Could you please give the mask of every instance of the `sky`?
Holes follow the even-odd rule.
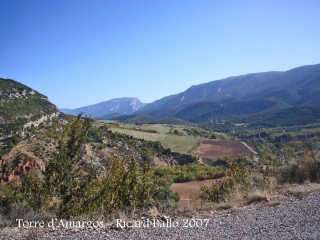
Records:
[[[127,97],[136,97],[146,104],[166,96],[182,92],[192,86],[211,81],[250,73],[272,71],[284,71],[300,66],[320,63],[320,0],[272,0],[264,1],[192,0],[116,0],[0,0],[0,77],[13,79],[32,88],[48,97],[50,101],[60,108],[77,108],[116,98]]]

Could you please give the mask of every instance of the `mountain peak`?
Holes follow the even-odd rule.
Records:
[[[74,109],[58,109],[62,112],[67,114],[76,115],[82,112],[83,112],[85,116],[97,117],[101,117],[106,115],[118,113],[116,114],[133,114],[138,110],[147,104],[141,102],[138,98],[132,97],[124,97],[122,98],[116,98],[102,102],[96,104],[83,107]]]

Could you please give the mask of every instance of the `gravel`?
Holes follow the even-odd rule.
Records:
[[[308,196],[296,201],[280,205],[258,209],[253,209],[243,208],[237,212],[229,213],[211,214],[211,216],[198,216],[193,219],[167,219],[163,222],[158,219],[150,219],[148,226],[146,218],[144,221],[145,227],[138,227],[121,230],[116,230],[108,228],[104,229],[66,229],[62,228],[58,229],[27,229],[9,228],[0,230],[0,236],[6,239],[106,239],[176,239],[181,239],[185,240],[192,239],[291,239],[320,239],[320,193],[313,193]],[[154,221],[158,224],[164,224],[165,226],[160,227],[158,225],[154,228]],[[136,220],[136,222],[132,221],[131,223],[142,224],[141,220]],[[178,225],[178,227],[173,227],[173,225]],[[115,221],[114,226],[117,226]]]

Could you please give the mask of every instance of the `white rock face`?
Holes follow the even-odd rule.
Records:
[[[58,112],[54,113],[53,113],[49,115],[44,115],[40,118],[34,121],[26,123],[25,125],[24,123],[23,129],[30,127],[33,125],[36,127],[41,123],[45,121],[50,120],[55,117],[59,116],[60,113]]]
[[[120,114],[133,114],[139,110],[141,108],[147,104],[141,102],[138,98],[116,98],[118,99],[114,99],[96,104],[80,108],[72,109],[60,109],[60,111],[65,113],[68,114],[76,115],[82,112],[84,116],[99,117],[105,116],[109,114],[119,113]]]
[[[139,99],[133,99],[130,104],[130,105],[132,108],[133,112],[136,112],[140,107],[140,103],[141,103]]]

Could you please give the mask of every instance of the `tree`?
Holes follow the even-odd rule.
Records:
[[[41,180],[36,174],[31,174],[24,179],[22,186],[22,190],[24,193],[28,202],[35,208],[41,208],[54,199],[59,206],[57,212],[62,217],[69,217],[72,213],[73,206],[69,204],[73,198],[77,198],[80,194],[88,188],[94,177],[94,169],[92,168],[85,174],[82,170],[79,164],[83,156],[82,144],[86,142],[86,137],[92,121],[90,118],[85,118],[82,122],[80,113],[75,120],[74,120],[67,126],[59,140],[58,152],[45,166],[45,170],[41,172],[43,176]]]
[[[14,146],[13,142],[11,141],[13,140],[9,140],[8,145],[9,148],[13,148]]]
[[[19,137],[18,139],[17,135],[13,135],[12,139],[11,140],[14,145],[18,144],[19,142]]]

